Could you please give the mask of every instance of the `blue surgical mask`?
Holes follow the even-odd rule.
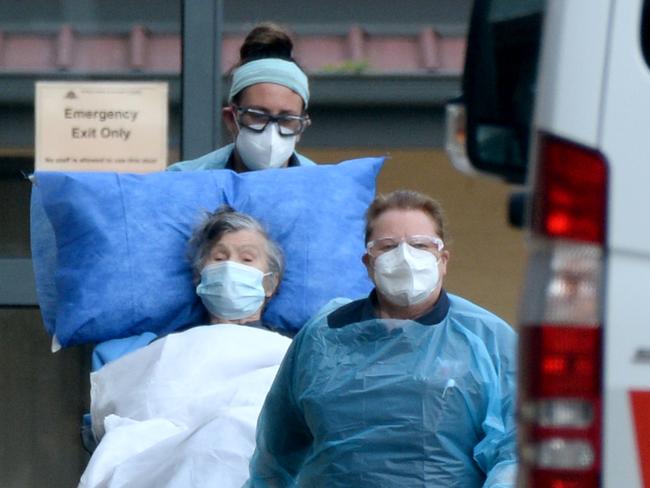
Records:
[[[263,283],[264,273],[256,268],[232,261],[226,261],[206,266],[201,273],[201,281],[196,290],[204,305],[212,315],[226,319],[240,319],[248,317],[258,311],[263,304],[266,297]]]

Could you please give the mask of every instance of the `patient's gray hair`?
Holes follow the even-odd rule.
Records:
[[[270,238],[260,222],[248,215],[236,211],[228,205],[223,205],[214,212],[209,214],[195,230],[189,242],[189,257],[192,268],[195,283],[200,282],[200,273],[214,245],[220,241],[224,234],[244,230],[257,232],[264,237],[266,244],[266,256],[268,268],[279,285],[284,269],[284,259],[280,247]]]

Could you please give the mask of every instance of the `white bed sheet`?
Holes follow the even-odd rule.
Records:
[[[197,327],[160,339],[109,364],[91,375],[91,410],[94,434],[101,440],[80,481],[79,488],[156,487],[240,487],[248,477],[248,462],[254,449],[256,423],[261,407],[291,340],[276,333],[241,325],[219,324]]]

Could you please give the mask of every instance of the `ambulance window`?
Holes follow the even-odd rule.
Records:
[[[642,14],[641,31],[641,45],[644,58],[650,68],[650,1],[646,0],[644,3],[644,6]]]
[[[522,183],[526,176],[530,126],[532,117],[537,64],[539,51],[544,5],[543,0],[477,0],[474,5],[469,35],[463,83],[463,89],[467,118],[467,152],[473,166],[481,171],[497,175],[513,183]]]

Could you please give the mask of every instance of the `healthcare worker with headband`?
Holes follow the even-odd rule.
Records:
[[[402,190],[377,197],[366,213],[366,253],[362,259],[376,288],[366,298],[325,308],[300,331],[289,348],[266,400],[258,421],[256,449],[250,464],[249,487],[288,487],[369,488],[380,487],[514,488],[516,477],[515,385],[516,333],[501,319],[471,302],[446,292],[443,285],[450,253],[445,248],[445,231],[442,209],[436,201],[417,192]]]
[[[295,152],[295,146],[304,130],[311,124],[306,110],[309,100],[308,78],[292,57],[293,42],[285,32],[271,22],[258,25],[249,33],[240,50],[240,64],[233,72],[228,105],[222,109],[223,120],[235,142],[196,159],[173,164],[167,169],[173,171],[219,169],[230,169],[238,172],[283,167],[313,165],[313,161]]]

